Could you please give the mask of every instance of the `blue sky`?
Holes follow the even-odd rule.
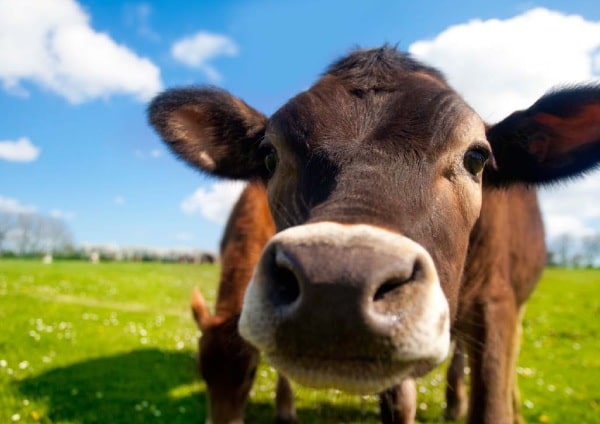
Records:
[[[174,158],[146,122],[145,109],[150,97],[163,88],[192,84],[212,84],[224,87],[269,115],[290,97],[314,82],[327,65],[352,47],[392,43],[441,68],[486,120],[498,120],[515,108],[527,107],[542,92],[554,84],[592,79],[600,76],[600,8],[596,0],[528,2],[394,1],[153,1],[143,2],[52,0],[0,0],[0,211],[31,210],[64,218],[79,243],[216,249],[227,212],[240,186],[206,178]],[[581,235],[600,230],[599,173],[584,180],[543,194],[544,215],[552,236],[566,231]]]

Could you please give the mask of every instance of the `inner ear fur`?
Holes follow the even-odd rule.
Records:
[[[493,148],[496,167],[489,167],[484,174],[484,182],[493,185],[504,185],[515,182],[538,184],[548,183],[579,175],[598,166],[600,159],[600,84],[573,87],[551,92],[542,97],[528,109],[514,113],[499,123],[488,128],[487,137]]]
[[[157,96],[150,105],[148,110],[150,122],[176,155],[198,169],[216,176],[237,179],[251,179],[262,175],[264,165],[258,155],[258,145],[264,134],[267,118],[241,100],[223,90],[212,87],[171,89]]]

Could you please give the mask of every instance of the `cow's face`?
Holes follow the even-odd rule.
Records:
[[[271,117],[259,148],[269,172],[267,182],[270,207],[279,232],[299,225],[312,225],[292,230],[299,236],[305,231],[335,240],[354,225],[361,224],[360,235],[352,235],[349,243],[359,243],[363,236],[369,238],[368,245],[377,252],[363,257],[361,266],[367,274],[380,255],[392,255],[382,262],[396,262],[394,248],[386,245],[385,236],[408,238],[400,243],[416,243],[427,252],[440,279],[452,306],[465,257],[469,233],[479,215],[483,169],[491,154],[483,122],[444,81],[422,71],[405,74],[392,89],[379,91],[357,88],[343,78],[327,76],[309,90],[294,98]],[[339,263],[350,272],[351,265],[332,249],[326,262]],[[408,269],[388,278],[404,281],[412,275],[413,265],[407,263]],[[275,239],[291,237],[289,230]],[[415,259],[415,267],[428,267]],[[311,252],[307,256],[325,258]]]
[[[151,120],[176,153],[194,165],[214,174],[234,178],[262,178],[267,185],[270,205],[279,233],[267,244],[247,290],[239,330],[244,337],[264,352],[275,367],[291,378],[310,386],[331,386],[354,392],[375,392],[396,384],[408,375],[420,374],[443,360],[448,351],[450,321],[454,313],[470,233],[480,213],[483,179],[499,184],[512,179],[533,180],[540,177],[521,170],[506,175],[493,166],[483,172],[491,157],[490,132],[499,143],[529,127],[536,138],[540,132],[522,120],[487,131],[483,122],[446,83],[439,73],[389,48],[357,52],[333,65],[314,86],[291,100],[268,119],[229,94],[212,89],[171,91],[156,99],[151,108]],[[502,144],[498,156],[504,160],[514,149],[520,161],[538,155],[539,145],[530,154],[527,143]],[[543,134],[542,142],[551,143],[553,138]]]
[[[428,368],[446,357],[449,341],[449,304],[454,305],[468,243],[468,237],[480,211],[482,171],[490,152],[482,120],[446,85],[428,74],[408,74],[394,91],[355,93],[342,80],[330,76],[289,102],[270,119],[261,146],[269,174],[267,185],[271,210],[280,233],[268,244],[247,293],[239,331],[265,352],[273,364],[292,377],[311,385],[331,385],[349,390],[377,390],[396,382],[417,367]]]

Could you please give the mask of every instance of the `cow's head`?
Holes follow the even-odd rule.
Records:
[[[219,315],[211,314],[201,293],[196,288],[192,296],[191,307],[194,319],[202,332],[202,336],[199,341],[199,370],[206,385],[206,390],[209,422],[218,423],[243,423],[245,407],[254,379],[259,360],[259,351],[248,344],[238,337],[232,337],[236,332],[237,319],[224,319]]]
[[[600,134],[600,87],[577,88],[547,95],[526,111],[519,112],[490,128],[447,83],[439,72],[385,46],[379,49],[356,51],[331,66],[317,83],[288,102],[269,118],[224,91],[210,88],[171,89],[155,99],[150,108],[150,120],[176,154],[197,168],[220,177],[264,180],[278,232],[265,249],[246,294],[240,325],[241,334],[265,353],[274,366],[297,381],[312,386],[333,386],[347,391],[372,392],[389,387],[410,374],[421,374],[444,359],[448,351],[450,323],[454,314],[471,230],[479,216],[484,187],[494,188],[514,182],[543,182],[580,172],[598,161]]]

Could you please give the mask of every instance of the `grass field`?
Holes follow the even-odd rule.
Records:
[[[214,300],[218,266],[141,263],[113,263],[55,262],[52,266],[30,261],[0,259],[0,423],[22,422],[65,423],[201,423],[204,417],[204,386],[195,372],[196,329],[189,312],[189,294],[195,284],[210,298]],[[548,269],[528,307],[524,325],[524,338],[518,371],[525,417],[528,422],[557,423],[600,423],[600,271]],[[297,404],[300,420],[305,423],[378,422],[376,398],[371,396],[357,397],[330,391],[315,391],[297,388]],[[274,372],[264,364],[259,371],[247,417],[249,423],[269,422],[273,412]],[[424,422],[441,421],[444,384],[442,368],[420,382],[418,420]]]

